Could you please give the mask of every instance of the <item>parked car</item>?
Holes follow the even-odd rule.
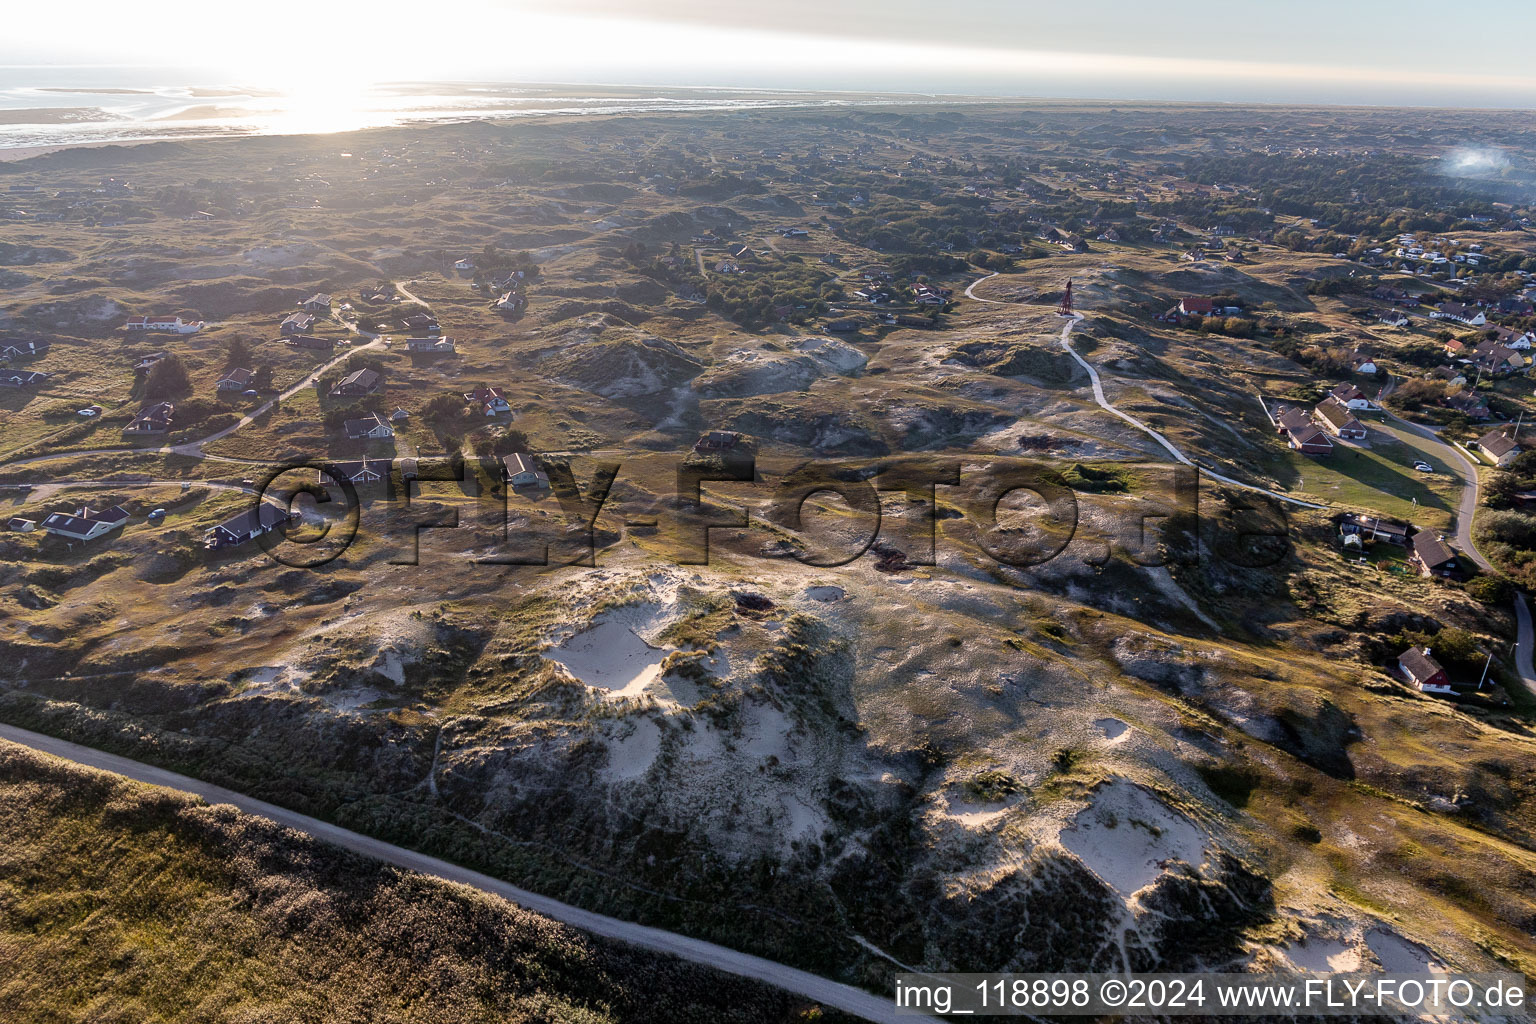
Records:
[[[159,523],[166,517],[166,509],[162,508],[157,508],[148,513],[147,520],[151,523]]]
[[[1433,467],[1425,461],[1416,461],[1413,465],[1414,469],[1420,472],[1427,473],[1433,473],[1434,471]]]

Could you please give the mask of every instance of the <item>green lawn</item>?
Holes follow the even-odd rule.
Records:
[[[1420,527],[1444,529],[1450,526],[1461,485],[1460,480],[1444,463],[1383,430],[1379,421],[1368,421],[1369,448],[1336,447],[1331,456],[1314,457],[1278,447],[1262,469],[1297,496],[1370,511],[1411,522]],[[1425,475],[1412,468],[1414,460],[1425,459],[1437,472]]]

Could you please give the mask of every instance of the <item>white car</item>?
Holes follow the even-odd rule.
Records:
[[[1431,473],[1435,472],[1434,468],[1426,462],[1422,461],[1417,461],[1413,464],[1413,468],[1418,471],[1424,473]]]

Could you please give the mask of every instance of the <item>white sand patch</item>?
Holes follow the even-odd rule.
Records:
[[[660,750],[661,738],[661,728],[650,718],[633,719],[632,726],[623,737],[612,741],[608,746],[609,756],[607,773],[614,781],[627,781],[642,777],[654,762]]]
[[[393,650],[382,651],[379,661],[374,665],[374,671],[388,679],[397,685],[401,685],[405,682],[404,671],[404,666],[399,653]]]
[[[685,759],[716,769],[723,767],[723,742],[720,734],[710,728],[700,725],[695,725],[694,729],[682,731],[681,735],[683,744],[679,754]]]
[[[609,691],[609,697],[639,697],[653,684],[660,680],[661,665],[670,651],[652,645],[640,636],[625,619],[629,617],[605,613],[587,629],[572,636],[560,647],[545,652],[545,656],[566,668],[577,680],[590,687]]]
[[[1123,721],[1110,717],[1096,719],[1093,724],[1103,735],[1105,739],[1113,743],[1123,742],[1129,733],[1129,726]]]
[[[750,758],[758,760],[775,757],[782,763],[792,760],[790,738],[795,729],[795,725],[788,715],[773,707],[763,704],[754,704],[744,713],[743,738],[737,748]]]
[[[812,808],[799,796],[789,796],[784,800],[782,805],[787,813],[788,820],[783,829],[784,839],[809,838],[813,839],[820,836],[827,826],[827,821],[824,815]]]
[[[982,829],[1002,819],[1013,806],[1011,802],[1006,801],[982,803],[974,803],[946,796],[946,805],[943,816],[971,829]]]
[[[825,585],[821,586],[813,586],[806,589],[805,596],[812,600],[829,603],[844,600],[847,596],[845,590],[836,586]]]
[[[380,691],[371,687],[359,687],[324,695],[320,698],[339,711],[354,711],[366,705],[382,699],[384,694]]]
[[[1356,947],[1342,939],[1310,935],[1296,945],[1285,948],[1284,955],[1299,970],[1317,972],[1349,972],[1363,970],[1361,957]]]
[[[300,682],[310,674],[290,665],[253,667],[243,675],[240,696],[258,696],[278,694],[300,694]]]
[[[1427,950],[1386,928],[1375,928],[1366,934],[1365,939],[1367,945],[1388,973],[1405,973],[1444,972],[1444,965],[1437,962]]]
[[[1205,836],[1193,823],[1164,805],[1161,801],[1134,783],[1118,779],[1100,786],[1093,796],[1093,803],[1075,816],[1071,825],[1060,833],[1059,841],[1099,878],[1126,899],[1155,880],[1162,874],[1164,862],[1178,860],[1199,868],[1205,860]]]
[[[838,373],[850,373],[863,368],[867,362],[867,357],[855,347],[843,341],[823,336],[807,337],[795,345],[799,352],[811,355]]]

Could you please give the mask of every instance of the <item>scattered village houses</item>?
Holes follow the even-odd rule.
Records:
[[[1428,531],[1421,531],[1414,534],[1411,540],[1410,561],[1423,576],[1449,576],[1457,570],[1456,557],[1453,551],[1438,534]]]
[[[143,356],[134,363],[133,370],[136,376],[145,376],[156,365],[167,357],[168,353],[162,351],[148,354]]]
[[[741,434],[737,432],[717,430],[706,432],[696,442],[693,450],[700,453],[717,452],[728,452],[734,450],[741,441]]]
[[[437,334],[441,330],[439,322],[435,317],[424,313],[415,313],[402,317],[399,322],[403,330],[416,335],[427,334]]]
[[[1523,452],[1523,448],[1516,442],[1513,429],[1506,425],[1495,429],[1479,438],[1476,445],[1483,454],[1496,465],[1501,467],[1509,465]]]
[[[1459,302],[1447,301],[1441,304],[1438,309],[1430,313],[1431,318],[1436,319],[1448,320],[1470,326],[1481,326],[1487,323],[1486,316],[1482,311]]]
[[[1277,428],[1279,433],[1285,436],[1289,446],[1305,454],[1320,455],[1332,454],[1334,447],[1333,442],[1304,410],[1298,407],[1284,407],[1277,411]]]
[[[1427,375],[1430,379],[1441,381],[1453,386],[1460,386],[1466,384],[1466,379],[1463,373],[1457,368],[1453,366],[1439,366],[1431,369]]]
[[[1345,513],[1340,518],[1340,533],[1345,536],[1354,535],[1367,540],[1383,540],[1401,546],[1406,546],[1409,541],[1409,526],[1402,524],[1394,523],[1376,516],[1359,513]]]
[[[324,293],[317,293],[299,304],[304,310],[317,316],[328,315],[332,309],[332,295]]]
[[[9,361],[38,358],[48,353],[51,348],[51,341],[27,340],[25,341],[12,341],[0,346],[0,361]]]
[[[1463,414],[1473,421],[1485,421],[1491,418],[1491,412],[1486,400],[1473,391],[1461,391],[1447,396],[1444,401],[1445,406]]]
[[[503,458],[503,476],[508,485],[517,488],[528,487],[542,489],[549,489],[549,479],[527,453],[511,453]]]
[[[456,344],[454,339],[450,337],[413,337],[406,340],[406,347],[409,352],[424,354],[452,354],[456,352]]]
[[[185,334],[195,333],[205,326],[204,321],[184,321],[178,316],[153,315],[155,316],[138,316],[130,317],[125,325],[125,329],[131,331],[146,331]]]
[[[1523,371],[1528,367],[1527,357],[1520,352],[1490,340],[1481,343],[1470,352],[1471,364],[1485,374],[1500,377]]]
[[[329,392],[331,397],[359,397],[372,394],[379,390],[382,383],[382,377],[378,372],[368,368],[361,368],[343,377]]]
[[[49,374],[38,371],[0,371],[0,387],[20,389],[40,386],[48,380]]]
[[[394,429],[377,413],[371,413],[364,417],[344,420],[344,430],[346,438],[356,440],[362,439],[379,440],[394,437]]]
[[[387,458],[365,458],[358,460],[347,460],[329,464],[329,469],[318,470],[318,482],[323,485],[331,481],[331,470],[342,479],[356,485],[376,484],[387,479],[393,470],[398,469],[402,481],[414,480],[417,475],[417,460],[410,458],[391,459]]]
[[[56,512],[46,517],[42,527],[46,533],[71,541],[91,541],[123,526],[129,518],[129,513],[120,505],[96,512],[88,507],[80,507],[74,513]]]
[[[1529,350],[1536,341],[1536,331],[1522,328],[1511,328],[1501,325],[1492,327],[1492,336],[1491,340],[1509,349],[1520,351]]]
[[[1431,648],[1410,647],[1397,657],[1398,670],[1406,681],[1422,692],[1445,694],[1454,692],[1449,684],[1448,676],[1445,670],[1433,657]]]
[[[256,505],[211,528],[205,536],[205,545],[210,548],[224,548],[246,543],[268,533],[286,528],[296,515],[268,501],[259,501]]]
[[[216,387],[217,392],[242,392],[250,388],[254,376],[251,370],[243,368],[235,368],[225,372],[217,382]]]
[[[1320,426],[1335,436],[1347,440],[1364,440],[1367,436],[1367,431],[1346,404],[1334,395],[1330,395],[1315,407],[1315,414]]]
[[[123,429],[123,436],[132,436],[163,435],[169,431],[174,417],[174,403],[162,401],[142,408]]]
[[[464,395],[465,400],[477,409],[480,414],[490,417],[509,414],[512,410],[504,392],[498,387],[490,387],[481,385]]]
[[[1330,392],[1330,396],[1339,401],[1352,411],[1367,410],[1373,408],[1373,404],[1363,391],[1353,383],[1345,382],[1337,385]]]

